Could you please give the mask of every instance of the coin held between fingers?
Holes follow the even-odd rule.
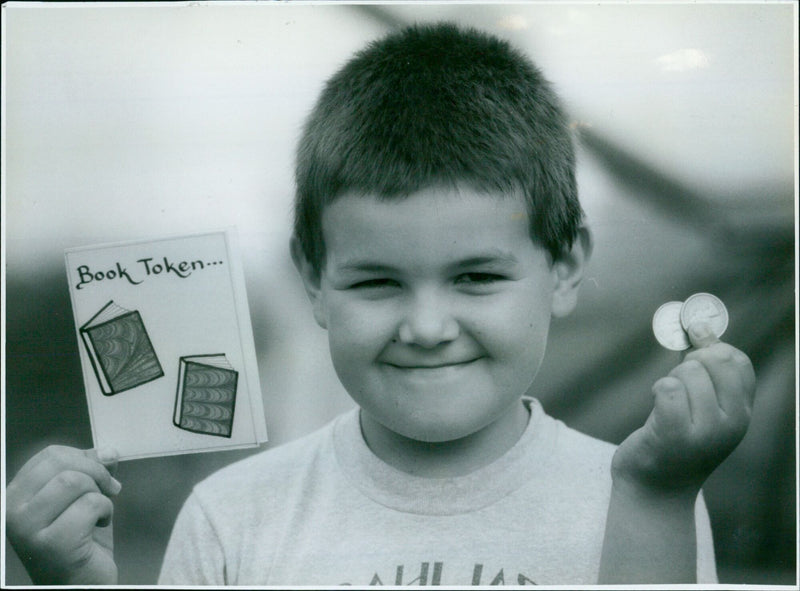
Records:
[[[690,325],[695,323],[704,321],[707,322],[713,334],[718,338],[722,336],[727,328],[729,320],[727,309],[720,299],[713,295],[708,293],[698,293],[689,297],[683,304],[680,314],[680,320],[684,329],[688,331]]]
[[[672,301],[664,304],[658,308],[653,317],[652,323],[652,327],[655,337],[662,346],[668,349],[676,351],[682,351],[690,348],[690,342],[681,322],[680,315],[683,303],[679,301]]]
[[[712,294],[700,292],[691,296],[684,302],[674,301],[668,302],[659,307],[653,317],[652,326],[655,337],[662,346],[668,349],[676,351],[684,351],[693,344],[688,335],[689,327],[700,323],[707,324],[713,336],[718,339],[722,336],[728,326],[729,318],[727,310],[721,300]]]

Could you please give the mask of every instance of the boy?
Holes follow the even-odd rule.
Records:
[[[359,407],[305,438],[234,464],[196,486],[178,517],[160,574],[162,584],[263,585],[371,585],[590,584],[598,582],[714,582],[715,572],[708,519],[697,493],[706,478],[746,432],[754,387],[753,370],[746,355],[716,340],[705,325],[689,328],[694,349],[671,373],[654,384],[655,407],[646,424],[617,448],[578,433],[548,417],[534,399],[526,398],[544,354],[550,319],[571,313],[592,245],[577,199],[571,136],[558,100],[538,70],[506,43],[477,32],[441,25],[410,28],[367,46],[329,81],[308,121],[298,151],[296,221],[291,250],[319,324],[327,330],[336,373]],[[118,484],[105,467],[115,460],[103,452],[51,448],[31,459],[8,487],[9,537],[37,582],[108,583],[116,580],[108,527]]]

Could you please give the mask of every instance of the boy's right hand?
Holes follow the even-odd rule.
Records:
[[[120,492],[121,484],[110,474],[117,462],[117,453],[109,450],[79,450],[74,448],[53,445],[38,453],[25,464],[6,489],[7,536],[35,584],[117,584],[117,568],[113,558],[113,543],[111,523],[113,508],[112,498]]]
[[[643,427],[631,434],[619,447],[611,465],[615,484],[626,482],[640,491],[657,492],[672,497],[686,493],[693,501],[708,476],[736,447],[747,432],[752,411],[756,383],[752,362],[743,352],[719,340],[706,322],[690,326],[688,333],[693,348],[679,365],[653,385],[654,408]]]

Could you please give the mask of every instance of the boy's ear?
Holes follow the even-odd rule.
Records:
[[[554,317],[563,317],[572,312],[577,303],[577,298],[580,284],[583,278],[586,266],[591,256],[593,245],[591,233],[588,228],[581,226],[571,249],[561,254],[553,263],[554,290],[551,310]]]
[[[320,274],[307,259],[297,238],[293,235],[290,241],[290,248],[292,260],[302,279],[307,294],[311,302],[315,319],[322,328],[327,328],[326,318],[325,318],[323,301],[320,284]]]

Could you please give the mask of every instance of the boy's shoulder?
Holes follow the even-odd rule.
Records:
[[[573,470],[578,474],[581,467],[591,471],[607,471],[618,446],[595,437],[566,424],[561,420],[546,414],[538,400],[533,399],[529,402],[532,415],[541,417],[543,430],[550,432],[545,439],[550,442],[553,458],[559,464]]]
[[[568,425],[561,419],[545,414],[546,419],[553,422],[556,428],[559,447],[567,451],[576,450],[580,450],[580,453],[588,453],[599,456],[606,456],[613,455],[618,446],[614,444],[587,433],[578,426],[572,426]]]

